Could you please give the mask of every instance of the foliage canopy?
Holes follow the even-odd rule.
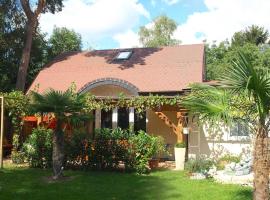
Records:
[[[158,17],[152,22],[151,27],[147,27],[145,26],[140,28],[139,33],[140,38],[140,42],[146,47],[152,47],[169,46],[176,45],[180,43],[180,41],[175,39],[173,39],[173,34],[176,29],[177,29],[177,25],[176,22],[164,15]]]

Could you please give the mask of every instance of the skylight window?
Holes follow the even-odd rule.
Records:
[[[125,60],[129,59],[132,53],[132,51],[121,51],[123,52],[119,52],[115,59],[118,60]]]

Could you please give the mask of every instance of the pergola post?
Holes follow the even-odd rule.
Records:
[[[187,112],[188,114],[187,110],[183,109],[179,109],[181,110],[177,112],[177,117],[178,121],[177,123],[178,135],[179,141],[177,142],[184,142],[182,141],[186,142],[187,138],[183,136],[185,135],[183,133],[183,128],[188,126],[188,121]]]
[[[134,107],[130,107],[132,108],[129,108],[129,127],[131,131],[134,131],[134,124],[135,120],[134,113]]]
[[[3,142],[4,126],[4,97],[2,97],[4,96],[0,97],[1,101],[1,122],[0,137],[0,167],[2,170],[3,166]]]
[[[182,113],[178,111],[177,114],[177,120],[178,118],[177,125],[177,142],[183,142],[184,138],[183,137],[183,120]]]
[[[96,130],[97,128],[101,128],[101,110],[100,109],[96,109],[95,112],[95,126]]]
[[[118,108],[114,108],[112,111],[112,127],[113,129],[117,128],[118,124]]]
[[[177,118],[177,124],[173,122],[173,121],[169,119],[169,117],[165,115],[165,113],[161,111],[162,109],[155,111],[155,113],[168,127],[172,129],[173,133],[175,134],[177,138],[177,142],[184,142],[185,140],[183,133],[183,129],[186,125],[187,127],[186,118],[187,110],[183,108],[175,108],[175,110],[177,110],[176,116]],[[174,111],[172,110],[171,110],[169,111]]]

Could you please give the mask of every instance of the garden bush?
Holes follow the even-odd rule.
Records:
[[[140,174],[147,173],[149,172],[148,161],[159,153],[164,152],[164,143],[161,137],[152,136],[143,131],[139,131],[138,133],[129,132],[128,130],[123,130],[119,128],[113,129],[104,129],[96,129],[93,140],[91,139],[89,134],[84,131],[75,129],[69,137],[65,134],[65,167],[76,169],[84,169],[89,168],[101,170],[114,170],[119,168],[121,162],[127,171],[135,171]],[[39,127],[41,128],[34,129],[32,133],[23,145],[23,151],[25,156],[31,167],[37,167],[44,168],[52,166],[52,130]]]
[[[239,163],[241,159],[241,158],[242,157],[233,155],[227,154],[221,157],[217,160],[217,168],[218,170],[222,170],[224,169],[226,164],[228,164],[232,162]]]
[[[213,161],[206,157],[202,156],[198,157],[200,158],[194,159],[189,159],[185,164],[185,170],[186,170],[191,173],[199,172],[200,173],[205,173],[215,164],[214,161]]]
[[[118,128],[116,129],[97,129],[95,135],[92,152],[90,159],[90,162],[93,167],[97,169],[114,169],[118,168],[121,161],[125,164],[125,171],[135,171],[140,174],[147,173],[149,172],[148,162],[151,158],[164,150],[164,146],[163,139],[160,137],[151,136],[143,131],[139,131],[137,134]]]
[[[18,134],[14,134],[13,137],[13,148],[11,152],[11,158],[12,162],[16,164],[20,164],[24,162],[25,158],[25,154],[24,152],[19,150],[20,144],[19,140],[19,136]]]
[[[91,155],[91,147],[92,141],[89,134],[85,131],[83,130],[74,130],[70,137],[65,137],[65,149],[66,161],[66,165],[67,167],[78,168],[87,168],[89,164],[88,160]]]
[[[52,130],[41,127],[38,128],[34,129],[33,128],[32,134],[27,138],[25,143],[23,145],[23,150],[25,154],[26,158],[29,163],[31,167],[35,167],[46,168],[51,166],[52,162]]]
[[[125,162],[126,161],[128,150],[127,152],[128,145],[127,141],[129,136],[129,132],[125,130],[119,129],[121,128],[113,129],[109,129],[103,128],[105,129],[97,129],[95,132],[95,137],[93,143],[92,149],[92,153],[90,158],[90,162],[93,168],[100,169],[114,169],[118,167],[119,166],[119,162],[121,161]]]
[[[143,131],[139,131],[137,135],[132,135],[129,140],[129,150],[128,150],[130,158],[134,159],[130,159],[129,163],[125,163],[128,168],[133,168],[135,169],[137,173],[141,174],[148,173],[149,171],[148,163],[151,158],[155,156],[159,153],[161,153],[165,151],[163,138],[162,137],[158,137],[152,136]]]
[[[25,153],[22,151],[12,150],[11,153],[11,158],[12,162],[16,164],[20,164],[24,163],[25,157]]]

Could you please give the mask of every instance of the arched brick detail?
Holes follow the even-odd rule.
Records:
[[[119,79],[115,78],[100,78],[102,79],[97,79],[86,84],[77,92],[82,93],[83,93],[87,92],[92,89],[99,86],[106,85],[115,85],[126,89],[132,93],[134,95],[138,95],[139,89],[137,87],[130,83],[124,80]]]

